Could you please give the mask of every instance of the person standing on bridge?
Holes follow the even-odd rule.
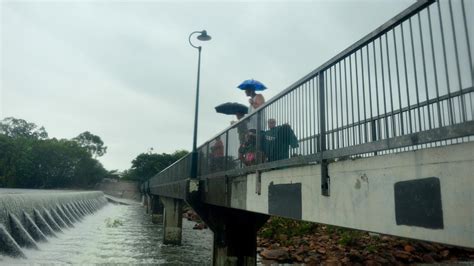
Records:
[[[262,141],[256,142],[257,137],[263,138],[264,132],[262,131],[257,134],[257,125],[258,121],[257,114],[251,114],[266,102],[262,94],[255,93],[258,91],[262,91],[266,89],[266,86],[262,83],[258,81],[253,79],[249,79],[242,82],[238,87],[240,89],[245,91],[246,96],[250,97],[249,102],[250,106],[249,107],[248,112],[251,116],[247,121],[247,126],[246,143],[239,148],[239,156],[241,160],[243,159],[244,164],[249,165],[253,164],[259,161],[257,158],[262,158],[263,156],[261,149],[261,145]]]
[[[248,79],[250,80],[246,80],[237,87],[245,91],[246,96],[250,97],[249,102],[250,106],[248,112],[250,114],[265,103],[265,100],[262,94],[255,93],[258,91],[262,91],[266,89],[266,86],[262,83],[258,81],[253,79]],[[255,114],[248,120],[248,129],[257,129],[257,118]]]

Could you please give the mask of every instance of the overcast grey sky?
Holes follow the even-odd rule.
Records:
[[[197,51],[188,44],[188,36],[192,31],[206,29],[213,39],[202,44],[201,87],[198,146],[228,126],[233,117],[215,113],[214,106],[229,101],[248,104],[244,93],[235,87],[243,80],[253,78],[261,81],[269,88],[263,95],[269,99],[412,4],[415,0],[265,1],[240,2],[156,1],[2,1],[0,5],[1,25],[0,30],[0,119],[11,116],[45,126],[51,138],[72,138],[87,130],[100,136],[108,147],[108,153],[100,159],[107,169],[127,169],[134,158],[151,147],[158,153],[170,153],[178,149],[191,150],[192,142],[197,61]]]

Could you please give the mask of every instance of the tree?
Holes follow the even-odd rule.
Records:
[[[39,127],[36,124],[28,122],[25,120],[12,117],[8,117],[0,121],[0,134],[3,134],[9,137],[16,138],[22,137],[26,138],[41,139],[48,139],[48,134],[43,126]]]
[[[86,149],[92,156],[97,157],[103,156],[106,152],[107,148],[104,144],[104,143],[99,136],[93,134],[88,131],[86,131],[73,138],[72,140],[76,142],[82,147]]]
[[[164,153],[160,154],[147,152],[139,155],[132,161],[132,166],[130,170],[125,171],[122,178],[132,180],[144,181],[150,178],[163,170],[167,167],[187,154],[189,153],[184,150],[178,150],[171,154]]]
[[[116,175],[115,171],[107,172],[99,161],[93,158],[93,154],[103,155],[106,149],[99,137],[89,133],[80,135],[77,140],[57,139],[49,139],[43,127],[39,128],[34,124],[21,119],[10,117],[0,121],[0,187],[25,188],[91,188],[103,178]]]

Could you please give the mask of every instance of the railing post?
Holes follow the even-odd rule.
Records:
[[[225,159],[224,164],[224,170],[226,171],[228,170],[228,166],[229,162],[228,164],[229,157],[228,148],[229,144],[228,146],[229,136],[229,131],[226,131],[225,134],[226,138],[225,139],[225,144],[224,161]]]
[[[257,156],[256,160],[256,164],[260,164],[264,162],[264,160],[263,156],[264,156],[263,152],[263,148],[261,138],[262,138],[261,129],[262,129],[261,122],[262,118],[261,115],[262,111],[261,110],[256,113],[257,119],[256,118],[257,123],[256,128],[256,156]]]
[[[326,121],[325,93],[324,70],[318,73],[319,79],[319,95],[320,93],[319,102],[319,107],[320,135],[320,150],[321,160],[320,164],[321,168],[321,194],[325,196],[329,196],[329,180],[327,160],[323,159],[323,154],[326,149],[326,129],[325,127]]]
[[[378,141],[377,140],[377,133],[376,120],[372,120],[371,127],[371,138],[372,142]],[[377,155],[377,152],[374,152],[374,155]]]

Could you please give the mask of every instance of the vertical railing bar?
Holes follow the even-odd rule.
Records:
[[[325,150],[327,147],[328,143],[330,143],[330,139],[329,136],[327,136],[326,131],[329,127],[329,120],[331,119],[326,119],[327,110],[329,103],[329,92],[325,92],[328,87],[328,78],[329,74],[327,74],[328,69],[323,72],[325,76],[324,75],[323,82],[324,82],[323,86],[319,86],[325,89],[324,90],[325,93],[321,95],[324,95],[325,110],[324,115],[325,115],[324,119],[325,125],[324,130],[325,128],[324,134],[325,135],[321,137],[327,138],[325,144]]]
[[[318,112],[319,105],[318,96],[317,81],[318,77],[317,75],[311,79],[311,89],[313,93],[311,98],[313,103],[311,105],[313,106],[312,113],[313,117],[312,117],[310,122],[313,123],[312,129],[311,131],[313,142],[313,148],[314,152],[312,153],[317,154],[319,151],[319,141],[317,137],[318,135],[318,116],[319,116]]]
[[[334,149],[339,148],[338,129],[337,131],[338,125],[338,117],[337,94],[336,73],[336,68],[337,67],[333,66],[331,68],[332,72],[331,81],[331,89],[333,93],[333,98],[331,102],[333,112],[332,114],[334,117],[334,122],[332,130],[333,130],[334,138]],[[333,79],[334,77],[334,83],[332,83]]]
[[[338,62],[339,72],[339,81],[340,97],[341,115],[341,125],[343,128],[344,124],[344,118],[343,105],[342,80],[342,74],[341,67],[342,63],[340,62]],[[344,129],[342,129],[341,132],[341,142],[342,147],[345,147],[344,142]]]
[[[308,114],[311,114],[311,111],[310,104],[308,104],[308,101],[310,97],[308,97],[309,89],[308,90],[309,81],[306,81],[305,84],[305,97],[304,95],[303,100],[305,103],[305,108],[304,117],[305,125],[304,129],[305,133],[305,139],[308,139],[304,142],[306,143],[305,147],[306,153],[303,154],[306,155],[310,154],[310,152],[308,152],[310,148],[310,141],[308,131],[310,124],[308,121]]]
[[[471,48],[469,32],[467,24],[466,15],[465,11],[464,0],[461,0],[461,4],[463,17],[463,22],[465,33],[466,37],[465,35],[467,45],[467,49],[468,53],[469,64],[471,76],[471,86],[474,86],[474,69],[473,71]],[[469,94],[470,98],[470,101],[471,109],[474,109],[473,106],[472,97],[472,93]],[[473,115],[471,110],[471,117]]]
[[[292,124],[297,125],[293,128],[295,128],[294,132],[296,136],[299,136],[299,129],[298,118],[297,99],[297,90],[293,90],[292,97],[292,102],[290,106],[288,107],[294,110],[294,112],[292,112],[293,116],[292,117]],[[286,143],[289,137],[290,136],[285,135],[286,140],[285,141]],[[286,152],[287,149],[289,149],[288,147],[284,147]]]
[[[351,123],[354,124],[355,119],[354,118],[354,99],[353,95],[354,91],[353,85],[352,68],[352,55],[349,55],[349,65],[350,73],[349,71],[350,76],[350,80],[351,102],[351,109],[352,119]],[[352,145],[356,145],[355,136],[355,128],[356,127],[352,126],[352,138],[353,140]]]
[[[294,109],[295,107],[297,111],[296,116],[296,122],[298,125],[298,130],[297,137],[303,136],[301,118],[302,118],[300,101],[299,95],[300,96],[302,89],[303,86],[301,84],[300,87],[296,90],[297,92],[295,95],[295,102]],[[298,151],[301,151],[302,149],[301,145],[298,149]],[[288,134],[287,139],[288,141],[290,136]]]
[[[415,50],[413,33],[412,26],[412,20],[410,16],[409,20],[410,38],[412,51],[413,63],[414,72],[415,84],[415,88],[417,105],[418,121],[419,127],[419,131],[423,131],[421,122],[422,123],[420,107],[419,95],[419,91],[417,73],[416,63]]]
[[[445,69],[446,80],[448,99],[448,117],[450,122],[450,126],[454,124],[454,116],[452,108],[452,103],[450,86],[447,60],[446,49],[444,33],[440,3],[441,2],[437,1],[437,5],[439,17],[441,34],[442,44],[443,50],[443,54]]]
[[[349,109],[348,94],[348,90],[347,75],[346,58],[344,58],[344,67],[345,85],[346,105],[346,122],[349,126]],[[346,129],[347,142],[347,146],[350,146],[350,139],[349,132],[349,128]]]
[[[431,15],[430,9],[428,6],[427,10],[428,14],[429,29],[430,37],[431,48],[433,61],[433,67],[435,86],[436,92],[438,115],[438,126],[441,127],[443,126],[441,113],[439,89],[437,72],[436,63],[435,50],[434,45],[432,28]]]
[[[302,96],[303,95],[305,88],[305,84],[302,84],[300,88],[300,90],[298,100],[299,101],[297,105],[299,108],[299,113],[300,119],[299,117],[300,129],[300,134],[303,139],[304,137],[304,126],[305,128],[304,119],[303,105]],[[304,154],[305,150],[305,145],[301,144],[299,148],[300,154]]]
[[[331,110],[331,117],[329,120],[329,114],[328,112],[326,118],[328,122],[327,126],[326,127],[326,132],[331,131],[331,133],[327,134],[328,138],[330,138],[331,139],[330,144],[328,142],[327,150],[331,150],[335,149],[334,144],[334,106],[332,103],[333,99],[332,92],[332,68],[328,68],[324,73],[328,73],[325,80],[326,80],[326,86],[325,90],[327,95],[328,95],[328,99],[326,107],[327,108]],[[330,121],[331,124],[329,124]]]
[[[228,154],[229,134],[228,135],[229,131],[228,129],[227,131],[225,131],[226,136],[225,140],[226,140],[225,152],[224,156],[225,160],[224,164],[225,162],[224,168],[226,172],[228,169],[228,158],[229,158]]]
[[[354,53],[355,63],[355,68],[356,84],[357,100],[357,104],[358,122],[358,126],[357,124],[358,130],[359,144],[363,143],[362,142],[361,137],[360,120],[361,122],[360,115],[360,106],[359,87],[359,83],[358,70],[357,51]]]
[[[369,44],[367,44],[366,49],[367,58],[368,76],[368,80],[369,98],[370,116],[371,119],[373,116],[372,99],[372,94],[371,79],[370,72],[371,74],[370,67],[370,59]],[[372,44],[373,46],[373,43]]]
[[[320,110],[320,106],[321,102],[320,97],[320,85],[321,73],[318,73],[318,79],[316,85],[316,102],[318,105],[317,113],[316,118],[316,122],[317,128],[316,135],[320,137],[315,140],[317,140],[316,145],[317,145],[317,149],[316,149],[318,153],[321,151],[321,140],[322,136],[321,132],[321,128],[320,115],[321,117]]]
[[[336,127],[334,128],[337,138],[337,148],[340,148],[340,145],[339,130],[336,129],[339,128],[339,116],[337,90],[337,68],[335,64],[334,67],[334,92],[335,98],[334,96],[335,101],[336,119]]]
[[[306,128],[308,151],[308,155],[313,153],[313,135],[311,134],[313,127],[312,129],[313,123],[312,124],[313,109],[314,105],[311,103],[312,95],[312,90],[311,83],[312,79],[311,79],[306,82],[307,84],[307,89],[306,104],[308,109],[307,110],[306,122],[307,126]]]
[[[364,118],[364,120],[367,120],[366,105],[365,83],[364,67],[363,60],[364,62],[363,55],[363,48],[360,49],[360,54],[362,77],[362,82],[363,100]],[[368,142],[367,129],[367,123],[364,123],[364,143],[366,143]]]
[[[395,132],[396,132],[395,118],[393,114],[394,110],[393,96],[393,92],[391,76],[391,71],[390,56],[388,42],[388,31],[385,35],[386,52],[387,56],[388,75],[389,83],[390,99],[391,109],[392,117],[391,115],[392,129],[392,137],[394,137],[396,136]]]
[[[419,28],[420,40],[422,49],[421,50],[422,54],[423,72],[424,77],[425,89],[426,96],[427,102],[430,98],[429,96],[428,85],[426,69],[426,65],[424,47],[423,35],[422,28],[421,24],[422,24],[420,13],[418,13],[418,20]],[[429,129],[432,129],[431,118],[430,104],[427,104],[428,116],[428,123]]]
[[[376,49],[375,44],[376,46],[376,41],[374,40],[373,44],[373,48],[374,66],[375,86],[376,98],[377,116],[380,116],[379,99],[378,79],[377,68],[376,53]],[[382,136],[380,130],[380,118],[379,120],[378,118],[376,127],[377,131],[377,134],[378,138],[382,138]]]
[[[325,110],[326,112],[325,103],[325,91],[324,93],[325,87],[324,88],[326,78],[324,78],[325,72],[319,72],[319,82],[320,104],[320,108],[319,112],[320,116],[321,141],[321,161],[320,165],[321,169],[321,194],[325,196],[329,196],[329,185],[327,163],[323,158],[323,154],[326,149],[325,126],[325,117],[326,119]]]
[[[461,79],[461,72],[460,68],[459,57],[457,41],[456,33],[452,8],[452,1],[448,1],[450,17],[452,29],[453,34],[454,48],[456,60],[456,64],[458,81],[459,90],[463,93],[463,89]],[[459,98],[459,99],[461,103],[461,112],[462,122],[466,122],[466,114],[465,99],[466,95],[462,94],[461,94]]]
[[[382,37],[384,36],[380,36],[379,39],[380,56],[381,56],[380,62],[381,66],[382,87],[382,93],[384,108],[384,118],[383,118],[385,121],[385,136],[388,140],[389,136],[388,127],[388,123],[387,106],[386,99],[385,79],[384,70],[383,50]],[[384,137],[381,135],[379,135],[380,138]]]
[[[397,42],[396,37],[395,30],[394,28],[392,32],[393,34],[393,44],[395,52],[395,67],[397,70],[397,77],[398,97],[398,104],[400,109],[402,109],[402,96],[400,84],[400,72],[398,66],[398,55]],[[400,112],[400,121],[401,131],[400,136],[404,135],[405,134],[403,122],[403,114],[404,113]]]
[[[308,117],[307,118],[309,127],[308,128],[308,137],[310,138],[309,147],[309,154],[314,154],[313,150],[313,146],[314,140],[312,133],[314,130],[312,120],[312,116],[314,116],[314,107],[316,103],[312,104],[311,101],[313,98],[314,91],[312,85],[313,84],[312,81],[314,80],[314,76],[309,82],[308,80],[308,88],[309,96],[307,97],[308,99],[308,104],[309,108],[310,108]]]
[[[404,23],[400,24],[401,28],[402,44],[403,57],[404,65],[405,83],[406,83],[407,103],[408,110],[407,112],[409,120],[409,126],[410,130],[409,132],[410,134],[413,133],[412,124],[413,126],[411,115],[411,110],[410,105],[411,107],[410,100],[409,88],[408,81],[408,76],[406,60],[406,55],[405,40],[404,35],[403,24]]]

